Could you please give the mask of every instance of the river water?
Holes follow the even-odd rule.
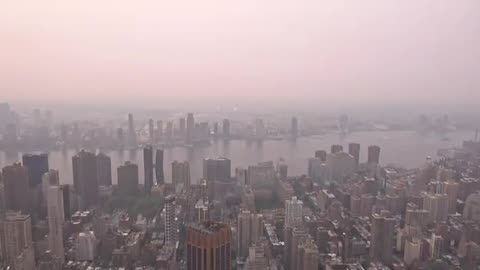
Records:
[[[409,168],[421,166],[427,156],[435,157],[438,149],[459,146],[466,140],[473,138],[473,132],[467,131],[456,131],[448,134],[449,141],[437,135],[423,135],[413,131],[370,131],[353,133],[342,139],[338,134],[326,134],[321,136],[305,137],[299,138],[295,141],[282,140],[272,141],[265,141],[261,143],[236,140],[226,142],[222,140],[213,141],[211,145],[187,148],[181,147],[165,148],[164,159],[164,170],[166,182],[170,182],[171,174],[171,163],[175,160],[188,160],[191,166],[192,183],[196,183],[202,174],[202,160],[208,157],[213,158],[221,156],[232,160],[232,174],[235,167],[245,167],[259,162],[272,160],[276,162],[280,157],[284,158],[288,165],[288,172],[290,176],[303,174],[307,173],[307,159],[313,156],[315,150],[322,149],[329,151],[331,144],[342,144],[347,152],[348,142],[356,142],[361,144],[361,162],[366,160],[368,145],[376,144],[382,148],[380,158],[382,165],[391,163]],[[49,153],[49,164],[51,169],[59,169],[62,183],[72,183],[72,157],[77,151],[72,149],[63,151],[53,151]],[[116,183],[117,175],[116,168],[126,161],[133,161],[139,165],[140,182],[143,182],[143,155],[142,150],[132,151],[115,151],[105,152],[112,158],[112,172],[113,182]],[[0,152],[0,168],[21,159],[22,153],[10,153]]]

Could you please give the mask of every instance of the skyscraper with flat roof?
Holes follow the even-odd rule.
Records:
[[[137,148],[137,140],[134,122],[133,116],[130,112],[130,114],[128,114],[128,142],[130,149],[134,149]]]
[[[128,161],[123,165],[118,167],[117,171],[118,181],[118,188],[120,193],[126,195],[135,195],[138,191],[139,179],[138,172],[138,166]]]
[[[371,230],[370,249],[370,258],[372,262],[381,262],[387,265],[390,265],[392,261],[394,228],[395,224],[395,219],[389,215],[388,211],[383,211],[380,213],[374,213],[371,220],[372,224]]]
[[[286,200],[285,205],[285,227],[291,227],[291,228],[300,226],[303,222],[303,202],[296,197],[295,196],[290,199],[291,200]]]
[[[104,186],[111,186],[112,184],[111,160],[110,157],[105,154],[100,152],[96,156],[97,166],[97,170],[98,184]]]
[[[73,181],[75,193],[76,193],[80,202],[80,209],[87,209],[92,206],[98,203],[98,194],[99,189],[97,171],[97,164],[96,155],[90,152],[84,151],[86,150],[82,150],[78,153],[72,157],[73,173]]]
[[[42,183],[42,177],[44,173],[48,172],[49,168],[48,158],[48,154],[43,153],[41,154],[27,154],[23,155],[22,159],[23,165],[27,168],[29,176],[29,183],[31,187],[36,187]]]
[[[183,162],[175,161],[172,164],[172,183],[176,186],[179,184],[183,184],[185,188],[189,188],[190,184],[191,184],[190,173],[190,166],[188,162],[186,161]]]
[[[195,123],[193,113],[189,113],[187,114],[186,127],[186,143],[188,144],[192,144],[194,135]]]
[[[186,256],[187,270],[231,270],[231,265],[232,233],[230,225],[221,223],[207,221],[207,222],[192,224],[187,227],[186,242]]]
[[[63,231],[63,224],[65,220],[64,213],[64,203],[63,192],[60,186],[51,186],[48,190],[47,201],[49,233],[48,240],[49,238],[49,246],[50,250],[54,253],[56,257],[60,259],[63,264],[64,258]]]
[[[372,145],[368,147],[368,163],[373,164],[379,164],[380,156],[380,147],[375,145]]]
[[[22,214],[19,212],[7,212],[6,217],[0,221],[0,241],[2,256],[3,260],[9,265],[10,265],[15,269],[17,265],[19,256],[23,256],[23,265],[26,267],[20,269],[35,269],[34,253],[32,237],[32,225],[30,216]]]
[[[154,126],[154,121],[153,119],[149,119],[148,123],[149,139],[150,143],[153,144],[156,142]]]
[[[348,147],[348,151],[351,156],[353,156],[356,162],[356,166],[358,169],[360,154],[360,144],[356,143],[350,143]]]
[[[215,186],[217,182],[226,183],[230,181],[231,175],[231,161],[226,158],[218,158],[216,159],[204,159],[203,164],[203,178],[206,179],[208,188],[208,194],[209,200],[215,200]]]
[[[156,150],[155,159],[155,173],[157,184],[158,185],[163,185],[164,183],[164,170],[163,166],[164,156],[164,152],[162,149],[158,149]]]
[[[143,149],[144,165],[144,182],[145,194],[150,194],[152,186],[153,186],[153,150],[151,145],[147,146]]]
[[[31,212],[30,189],[28,171],[26,167],[19,162],[15,162],[13,165],[4,167],[2,171],[2,176],[5,188],[5,197],[6,209],[9,210],[20,211],[25,214],[29,214]]]
[[[343,151],[343,146],[341,145],[335,144],[331,146],[331,152],[332,154],[337,153]]]
[[[173,243],[173,244],[177,242],[178,240],[178,227],[176,215],[176,209],[175,196],[171,194],[172,195],[168,195],[165,199],[165,242]]]

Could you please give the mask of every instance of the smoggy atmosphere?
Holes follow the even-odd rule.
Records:
[[[2,1],[0,11],[0,57],[2,61],[0,72],[2,98],[22,102],[42,101],[50,103],[119,104],[134,100],[149,103],[162,101],[215,100],[231,101],[268,100],[308,103],[328,100],[324,106],[343,104],[414,104],[435,99],[437,104],[458,104],[471,105],[480,98],[479,82],[480,58],[480,2],[473,0],[456,1],[434,0],[408,1],[312,1],[308,0],[252,1],[96,1]]]

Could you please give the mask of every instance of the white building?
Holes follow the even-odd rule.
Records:
[[[94,231],[89,231],[85,232],[80,232],[76,240],[75,247],[75,259],[78,261],[93,261],[96,255],[96,238],[93,232]]]
[[[295,196],[290,200],[286,200],[285,205],[286,209],[285,214],[285,227],[289,227],[293,228],[301,225],[303,221],[303,203],[300,199],[299,201]]]

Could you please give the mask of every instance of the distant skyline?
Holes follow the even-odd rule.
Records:
[[[480,16],[480,2],[476,0],[453,1],[443,0],[397,1],[373,0],[343,2],[339,1],[288,0],[227,2],[214,0],[200,1],[61,1],[7,0],[0,3],[0,89],[2,101],[25,104],[110,104],[115,105],[141,103],[151,106],[165,102],[184,105],[211,101],[253,104],[269,102],[273,105],[292,104],[327,107],[345,106],[442,106],[473,109],[480,98]]]

